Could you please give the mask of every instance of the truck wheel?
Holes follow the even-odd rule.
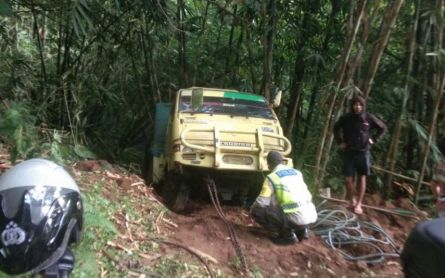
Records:
[[[147,184],[151,184],[153,181],[153,155],[152,157],[151,155],[147,157],[145,162],[144,167],[145,170],[144,175],[146,183]]]
[[[179,189],[171,205],[171,209],[176,212],[180,212],[184,211],[187,205],[189,199],[190,193],[190,189],[188,185],[184,182],[181,182],[178,189]]]
[[[168,174],[166,178],[162,184],[161,192],[161,196],[164,198],[166,206],[175,212],[179,212],[183,211],[186,207],[190,194],[190,189],[188,185],[182,180],[180,175],[176,174]]]

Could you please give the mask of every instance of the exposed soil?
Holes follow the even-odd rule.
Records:
[[[222,207],[227,220],[234,229],[251,275],[253,276],[260,271],[264,277],[404,277],[401,268],[398,258],[389,258],[380,264],[371,265],[362,261],[354,262],[348,261],[343,258],[339,251],[329,248],[319,236],[311,232],[309,240],[289,246],[277,246],[268,239],[271,235],[259,227],[241,207],[225,206]],[[236,253],[229,235],[229,231],[227,225],[218,215],[212,204],[206,203],[192,203],[187,214],[178,214],[170,211],[158,216],[156,222],[157,236],[161,236],[169,241],[189,248],[206,260],[212,270],[219,269],[229,276],[242,277],[242,272],[236,259]],[[104,190],[110,200],[117,201],[124,196],[147,196],[146,202],[138,203],[136,208],[142,215],[153,212],[153,206],[160,206],[162,201],[156,194],[151,186],[145,185],[140,177],[125,173],[118,169],[113,168],[108,171],[100,170],[104,168],[100,162],[85,162],[76,164],[73,170],[78,178],[82,175],[83,181],[80,186],[88,187],[96,180],[117,182],[119,186],[118,190],[113,189],[110,182],[104,186],[110,186],[110,190]],[[393,209],[397,207],[408,210],[415,211],[417,219],[394,215],[364,208],[364,214],[358,217],[362,220],[370,221],[380,226],[393,238],[400,250],[409,232],[416,223],[425,218],[425,213],[416,209],[408,199],[401,199],[391,203],[383,200],[377,195],[367,195],[365,204],[384,208]],[[174,246],[165,245],[160,249],[161,255],[180,252]],[[123,216],[116,216],[114,220],[116,224],[122,231],[126,231],[126,227],[118,219]],[[200,264],[195,256],[183,256],[182,260]],[[144,227],[137,227],[132,230],[142,231]],[[355,252],[351,246],[350,252]]]
[[[321,238],[311,232],[309,240],[289,246],[277,246],[269,240],[271,235],[260,227],[248,216],[247,212],[237,207],[222,206],[226,217],[235,229],[243,253],[247,260],[249,265],[260,269],[266,277],[382,277],[404,277],[398,259],[388,259],[381,263],[374,265],[370,265],[363,262],[350,262],[344,259],[338,251],[329,248]],[[233,262],[236,252],[230,240],[227,226],[217,213],[212,204],[203,204],[198,206],[190,213],[186,215],[171,213],[168,218],[178,226],[178,228],[167,225],[163,227],[163,231],[172,239],[185,245],[201,251],[216,259],[218,266],[234,276],[238,273],[233,270]],[[403,242],[411,229],[417,221],[400,216],[394,216],[372,211],[368,209],[360,219],[378,224],[393,238],[401,250]],[[366,250],[347,250],[353,253],[366,253]],[[369,204],[378,197],[373,196],[367,200]]]

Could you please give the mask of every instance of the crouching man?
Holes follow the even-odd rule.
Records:
[[[295,169],[282,164],[283,158],[280,153],[271,150],[267,157],[268,168],[272,171],[266,178],[263,183],[262,190],[250,209],[250,213],[254,220],[269,231],[277,233],[272,239],[273,243],[284,245],[291,244],[308,238],[307,225],[314,223],[317,219],[317,213],[313,203],[311,194],[308,190],[301,172]]]

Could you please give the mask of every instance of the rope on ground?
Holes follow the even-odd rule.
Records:
[[[309,227],[315,234],[320,236],[328,246],[339,251],[346,260],[355,261],[363,261],[370,264],[377,264],[382,262],[389,257],[399,257],[399,251],[394,240],[379,226],[371,222],[359,220],[357,216],[348,211],[344,208],[339,206],[325,206],[326,201],[322,201],[317,207],[318,215],[318,221]],[[390,248],[392,252],[385,251]],[[353,254],[350,250],[354,251]]]
[[[216,186],[214,180],[210,178],[206,178],[205,180],[207,184],[210,197],[215,208],[218,214],[223,221],[226,225],[229,231],[231,241],[234,248],[239,259],[244,275],[248,276],[249,271],[246,260],[242,252],[237,235],[233,226],[226,218],[221,206],[218,196]]]

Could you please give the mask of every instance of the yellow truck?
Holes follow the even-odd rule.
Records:
[[[206,177],[213,179],[223,200],[230,200],[238,202],[245,202],[254,199],[258,194],[264,178],[263,172],[268,170],[266,159],[268,152],[274,150],[280,152],[285,157],[284,163],[292,166],[292,160],[286,156],[291,153],[291,145],[289,141],[284,135],[278,119],[270,104],[261,96],[234,90],[196,87],[178,90],[174,103],[161,103],[156,106],[155,128],[152,151],[151,179],[166,202],[173,210],[180,211],[184,209],[190,196],[205,196],[207,192],[204,181]],[[281,95],[277,94],[272,103],[278,106]]]

